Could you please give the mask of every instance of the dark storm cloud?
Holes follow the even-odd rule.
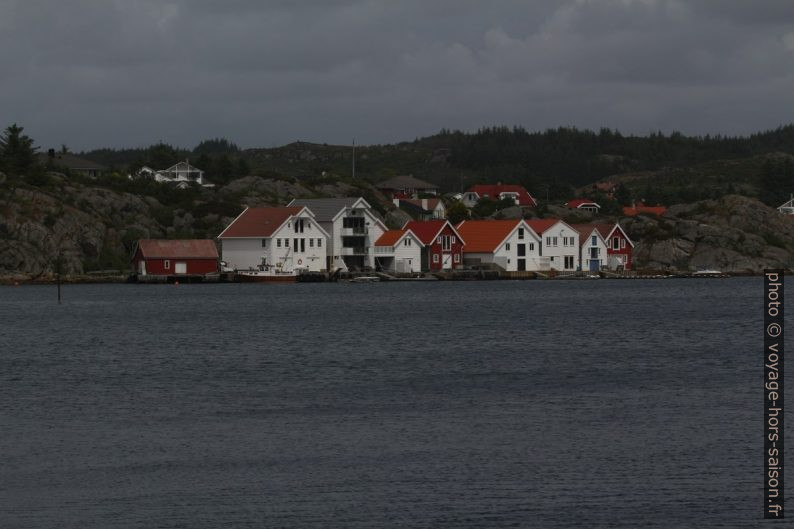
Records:
[[[0,3],[0,113],[5,122],[19,121],[44,146],[66,144],[74,148],[148,144],[160,140],[190,147],[202,138],[224,135],[245,146],[271,145],[296,140],[374,143],[410,139],[446,128],[474,129],[489,124],[521,124],[533,130],[562,125],[596,128],[606,126],[640,134],[659,129],[699,133],[745,133],[794,121],[794,4],[788,2],[620,0],[586,1],[336,1],[76,1],[48,2],[31,0]]]

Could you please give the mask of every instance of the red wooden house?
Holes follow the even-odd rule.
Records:
[[[162,276],[169,277],[190,276],[197,277],[218,274],[218,252],[214,241],[197,239],[187,240],[159,240],[143,239],[138,241],[132,260],[133,271],[139,278],[147,276]]]
[[[421,241],[425,246],[422,253],[422,269],[430,271],[455,269],[461,267],[463,263],[463,247],[465,243],[453,225],[444,219],[422,221],[410,221],[404,225],[402,229],[410,229]]]
[[[635,246],[618,222],[614,224],[596,224],[595,226],[606,242],[607,248],[607,267],[612,270],[619,269],[630,270],[633,266],[633,247]]]

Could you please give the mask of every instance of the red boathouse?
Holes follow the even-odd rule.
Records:
[[[446,220],[438,219],[423,221],[410,221],[403,226],[404,230],[409,229],[418,237],[425,246],[422,253],[422,269],[433,271],[455,269],[461,267],[463,263],[463,247],[465,243],[455,228]]]
[[[161,240],[143,239],[138,241],[132,260],[133,272],[140,278],[148,276],[174,277],[185,276],[205,276],[218,274],[218,252],[214,241],[208,239],[172,240]]]

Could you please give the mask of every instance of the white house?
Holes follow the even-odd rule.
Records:
[[[506,271],[533,271],[550,270],[550,260],[541,256],[541,239],[530,227],[525,220],[465,220],[456,227],[460,235],[466,242],[463,248],[464,264],[472,266],[492,264]]]
[[[178,163],[166,169],[160,170],[155,170],[147,166],[141,167],[136,174],[139,177],[144,177],[151,178],[158,182],[172,183],[177,185],[177,187],[184,188],[193,183],[203,187],[214,187],[214,184],[209,183],[204,180],[204,172],[186,161]]]
[[[440,198],[403,199],[395,198],[393,200],[394,205],[402,209],[410,214],[417,220],[446,219],[446,209],[443,202]]]
[[[422,251],[424,244],[410,229],[386,230],[375,243],[375,257],[376,267],[386,271],[401,273],[411,273],[420,272],[422,268]]]
[[[319,224],[310,210],[304,207],[261,207],[257,208],[247,208],[217,237],[221,242],[221,258],[227,269],[250,270],[260,268],[268,269],[272,267],[286,272],[308,271],[317,272],[327,270],[326,259],[329,235]]]
[[[576,229],[559,219],[533,219],[526,222],[541,239],[541,256],[549,259],[550,269],[560,271],[576,271],[580,268],[579,250],[580,245],[579,240],[580,234]]]
[[[781,214],[790,215],[794,215],[794,194],[790,195],[790,200],[781,205],[777,209]]]
[[[385,225],[376,215],[369,204],[362,197],[352,197],[348,198],[298,199],[292,200],[289,205],[309,208],[323,229],[329,234],[328,261],[328,270],[344,269],[343,270],[367,267],[375,268],[375,256],[374,243],[387,229]]]
[[[576,228],[580,236],[580,251],[579,255],[582,271],[597,272],[603,268],[607,267],[608,253],[608,248],[605,238],[599,230],[597,225],[589,224],[576,224],[572,226]]]

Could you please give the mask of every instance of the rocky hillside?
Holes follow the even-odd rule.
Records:
[[[288,178],[264,178],[253,176],[238,179],[217,190],[205,189],[174,190],[165,185],[150,183],[140,188],[127,181],[110,181],[94,182],[50,172],[44,185],[33,185],[23,182],[11,182],[0,174],[0,276],[13,276],[22,279],[47,278],[54,273],[59,254],[63,274],[79,275],[102,270],[126,270],[135,241],[141,238],[214,238],[245,206],[284,205],[294,197],[341,196],[359,195],[366,197],[385,212],[390,206],[381,194],[366,184],[353,185],[340,181],[326,181],[315,186],[307,186]]]
[[[663,269],[692,270],[709,268],[732,272],[759,272],[765,268],[794,268],[794,218],[782,216],[774,209],[766,206],[756,200],[737,195],[729,195],[719,199],[672,206],[662,217],[646,216],[622,219],[622,223],[636,243],[635,256],[638,265],[650,268]]]

